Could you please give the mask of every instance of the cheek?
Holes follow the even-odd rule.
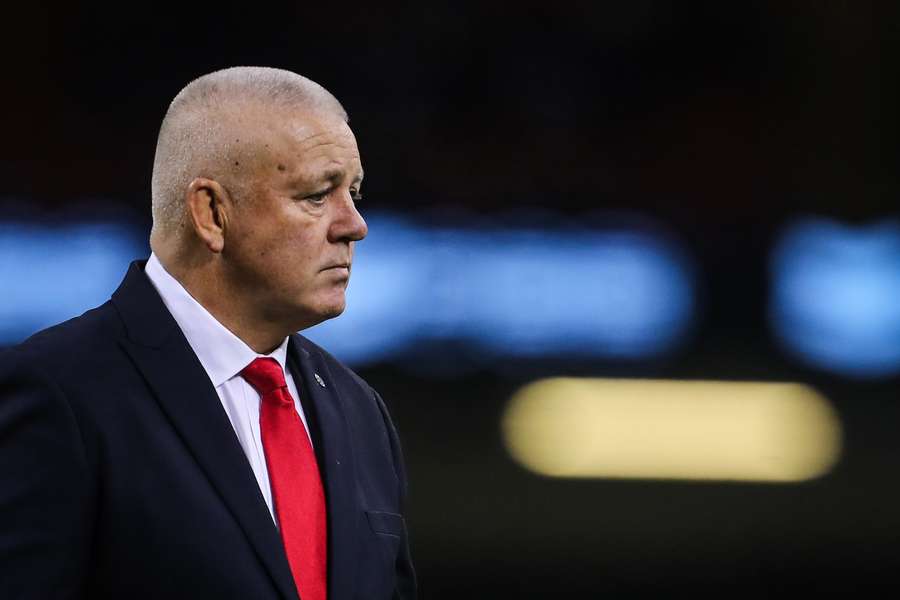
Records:
[[[252,240],[258,258],[281,262],[292,259],[308,258],[313,250],[308,224],[298,224],[284,218],[282,219],[274,219],[253,233]]]
[[[272,270],[278,272],[278,277],[288,285],[305,287],[312,285],[320,270],[328,260],[322,243],[306,232],[295,232],[270,241],[260,254],[260,260],[269,265]]]
[[[329,251],[326,232],[322,231],[322,224],[305,216],[282,212],[256,222],[252,228],[247,230],[239,241],[241,254],[246,262],[252,263],[247,266],[282,292],[294,291],[312,285],[318,272],[329,260]]]
[[[283,253],[285,259],[289,261],[297,268],[307,271],[321,266],[322,258],[322,247],[315,237],[308,234],[308,232],[295,233],[289,238],[284,240],[278,250]]]

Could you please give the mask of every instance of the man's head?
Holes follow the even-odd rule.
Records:
[[[209,310],[240,336],[242,329],[281,331],[281,336],[342,313],[354,242],[365,237],[367,227],[353,204],[360,192],[362,169],[356,141],[347,124],[346,114],[336,99],[320,85],[291,72],[271,68],[240,67],[210,73],[190,83],[174,99],[164,119],[159,136],[152,178],[153,222],[150,245],[166,267]]]

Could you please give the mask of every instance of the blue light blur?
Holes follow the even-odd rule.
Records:
[[[26,222],[0,221],[0,345],[15,344],[38,330],[73,317],[106,301],[122,279],[130,261],[148,255],[147,244],[134,228],[118,223],[70,223],[53,226]]]
[[[470,229],[426,226],[385,214],[367,215],[370,235],[358,246],[344,315],[303,332],[345,361],[359,365],[413,352],[422,343],[456,342],[466,344],[473,358],[566,356],[619,359],[645,359],[669,352],[682,340],[693,321],[695,309],[695,284],[690,266],[675,243],[637,228],[589,229],[567,227],[513,229],[486,224]]]
[[[664,237],[636,227],[619,226],[591,229],[560,225],[513,228],[485,222],[474,228],[429,226],[388,213],[367,214],[370,233],[358,246],[344,315],[303,332],[347,363],[359,365],[414,355],[424,347],[449,343],[465,348],[471,360],[557,356],[632,360],[650,358],[671,351],[683,338],[693,322],[695,307],[693,271],[678,246]],[[130,261],[148,254],[144,235],[121,223],[71,223],[53,226],[24,222],[0,222],[0,344],[15,343],[40,329],[72,317],[105,301],[121,280]]]
[[[771,262],[773,285],[770,306],[771,325],[785,349],[808,364],[843,375],[861,378],[878,378],[900,373],[900,222],[893,220],[862,227],[853,227],[822,218],[808,218],[795,222],[786,228],[773,253]]]

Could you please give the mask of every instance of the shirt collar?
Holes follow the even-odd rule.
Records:
[[[288,337],[271,354],[263,355],[257,353],[216,319],[198,302],[187,291],[174,277],[167,272],[155,255],[152,252],[145,268],[145,273],[160,295],[163,302],[176,321],[214,386],[218,387],[239,374],[241,370],[257,357],[270,357],[278,361],[284,371],[286,364]]]

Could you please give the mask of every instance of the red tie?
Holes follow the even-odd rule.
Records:
[[[323,488],[315,456],[309,438],[286,385],[283,370],[278,362],[271,358],[258,358],[241,371],[241,375],[261,395],[260,428],[275,508],[281,535],[295,583],[303,600],[326,600],[327,521]]]

